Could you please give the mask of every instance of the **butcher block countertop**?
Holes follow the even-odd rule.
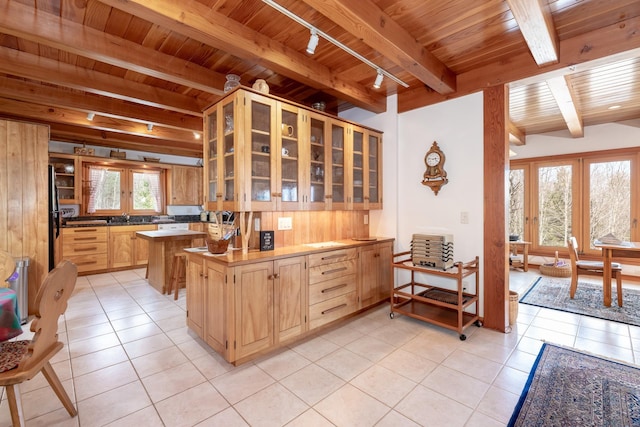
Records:
[[[203,257],[208,260],[212,260],[228,266],[237,266],[259,262],[304,255],[335,250],[345,249],[380,243],[394,240],[394,238],[384,237],[372,237],[364,239],[345,239],[326,242],[313,243],[290,246],[283,247],[268,251],[250,250],[248,254],[242,254],[242,250],[239,248],[234,249],[223,254],[213,254],[209,253],[206,247],[196,248],[188,248],[182,249],[190,254],[195,254]]]
[[[205,237],[207,233],[198,231],[186,230],[159,230],[155,231],[139,231],[135,234],[140,237],[148,240],[161,242],[166,241],[183,240],[186,238],[192,238]]]

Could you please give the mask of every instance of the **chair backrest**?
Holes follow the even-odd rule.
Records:
[[[77,277],[77,266],[70,261],[64,260],[48,273],[39,290],[35,302],[37,309],[34,319],[31,324],[31,331],[35,333],[30,343],[24,359],[19,364],[18,369],[27,369],[31,364],[36,364],[54,350],[57,346],[62,347],[58,340],[58,324],[59,318],[66,310],[68,300],[74,289]]]
[[[572,265],[573,266],[575,271],[575,264],[579,261],[578,250],[578,246],[576,238],[574,236],[570,236],[567,242],[568,246],[570,259]]]
[[[15,271],[15,261],[13,257],[7,251],[0,250],[0,287],[9,287],[8,280]]]

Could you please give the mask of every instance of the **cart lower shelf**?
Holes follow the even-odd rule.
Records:
[[[463,317],[462,324],[458,325],[458,312],[453,310],[424,303],[413,299],[411,299],[398,303],[394,303],[389,316],[394,319],[394,313],[398,313],[437,325],[458,332],[461,340],[465,340],[467,336],[463,334],[464,329],[473,324],[480,327],[479,317],[477,314],[464,312],[462,314]]]

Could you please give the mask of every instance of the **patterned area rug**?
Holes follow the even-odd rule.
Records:
[[[617,307],[617,293],[614,286],[612,290],[612,307],[604,307],[602,286],[582,282],[578,282],[577,290],[573,301],[569,296],[570,278],[540,277],[520,299],[521,303],[548,308],[590,316],[633,325],[640,326],[640,291],[623,288],[623,307]]]
[[[640,426],[640,369],[623,364],[548,344],[544,344],[533,367],[520,399],[509,422],[508,427],[523,426]]]

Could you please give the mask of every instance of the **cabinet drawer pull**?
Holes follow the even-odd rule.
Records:
[[[80,249],[75,249],[75,252],[90,251],[94,251],[98,249],[97,247],[90,247],[86,248]]]
[[[347,306],[346,302],[342,304],[329,309],[325,310],[320,313],[323,315],[328,314],[332,312],[343,308]]]
[[[336,254],[327,256],[321,258],[321,260],[326,260],[335,259],[339,258],[344,257],[344,254]]]
[[[73,239],[75,240],[73,241],[86,241],[97,240],[97,237],[78,237]]]
[[[328,288],[324,289],[320,292],[323,293],[330,292],[347,286],[349,285],[345,283],[343,284],[338,285]]]
[[[97,232],[97,229],[95,228],[80,228],[82,229],[78,229],[74,230],[74,233],[80,233],[93,232]]]
[[[77,265],[88,265],[95,264],[98,262],[96,261],[85,261],[83,262],[73,262]]]
[[[333,270],[324,271],[323,270],[322,275],[328,274],[331,274],[346,270],[349,268],[345,267],[340,267],[342,268],[333,269]]]

